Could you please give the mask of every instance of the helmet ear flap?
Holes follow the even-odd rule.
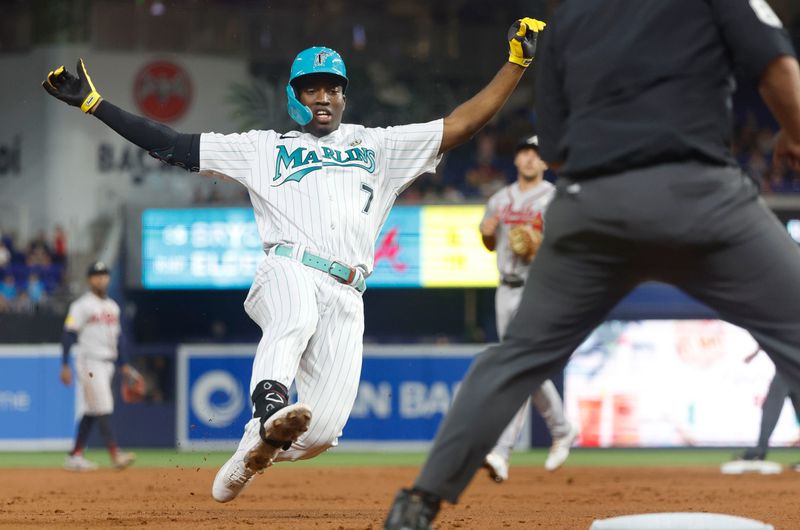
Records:
[[[291,118],[301,126],[305,126],[312,120],[313,116],[312,112],[308,106],[302,104],[297,98],[294,89],[290,83],[287,83],[286,89],[287,99],[287,109]]]

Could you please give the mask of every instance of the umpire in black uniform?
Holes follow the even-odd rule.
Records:
[[[553,372],[564,368],[570,354],[628,292],[645,280],[669,282],[718,311],[724,319],[748,330],[773,360],[789,385],[800,390],[800,250],[760,199],[755,186],[738,167],[730,151],[735,70],[753,79],[782,129],[775,142],[775,161],[800,171],[800,72],[789,38],[776,15],[764,0],[569,0],[561,4],[544,33],[536,67],[540,154],[560,174],[556,195],[546,214],[547,233],[529,274],[520,307],[501,342],[475,358],[413,489],[400,491],[386,521],[386,529],[427,529],[443,499],[455,504],[505,426],[526,397]]]

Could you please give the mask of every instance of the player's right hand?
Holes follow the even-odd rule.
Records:
[[[48,74],[42,85],[48,93],[72,106],[80,107],[82,111],[86,113],[93,112],[102,98],[95,88],[81,58],[77,63],[77,77],[61,66]]]
[[[72,375],[70,367],[67,365],[63,365],[60,372],[60,379],[62,383],[66,386],[70,386],[72,383]]]
[[[535,54],[537,43],[538,33],[542,31],[546,25],[544,22],[529,17],[525,17],[514,22],[508,30],[507,38],[509,43],[509,62],[513,63],[526,68],[531,64]]]
[[[775,145],[773,155],[773,163],[778,164],[783,164],[794,171],[800,172],[800,140],[792,140],[784,131],[780,131],[775,140]]]
[[[487,237],[494,236],[496,232],[499,222],[499,218],[495,215],[484,220],[481,224],[479,228],[482,235]]]

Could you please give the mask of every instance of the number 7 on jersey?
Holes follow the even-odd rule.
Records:
[[[361,190],[367,193],[368,195],[366,203],[362,211],[364,213],[368,213],[370,209],[371,204],[373,197],[373,190],[370,186],[365,183],[361,183]]]

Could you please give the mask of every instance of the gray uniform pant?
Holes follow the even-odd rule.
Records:
[[[443,423],[415,486],[455,503],[500,435],[527,396],[555,371],[563,369],[570,355],[628,292],[643,281],[657,280],[673,284],[718,311],[725,320],[748,330],[767,353],[792,389],[800,391],[800,249],[758,196],[755,185],[736,168],[686,163],[650,167],[575,183],[562,178],[546,215],[547,232],[537,258],[532,264],[520,307],[501,343],[482,352],[472,364]],[[680,382],[676,381],[675,391],[680,393]]]

